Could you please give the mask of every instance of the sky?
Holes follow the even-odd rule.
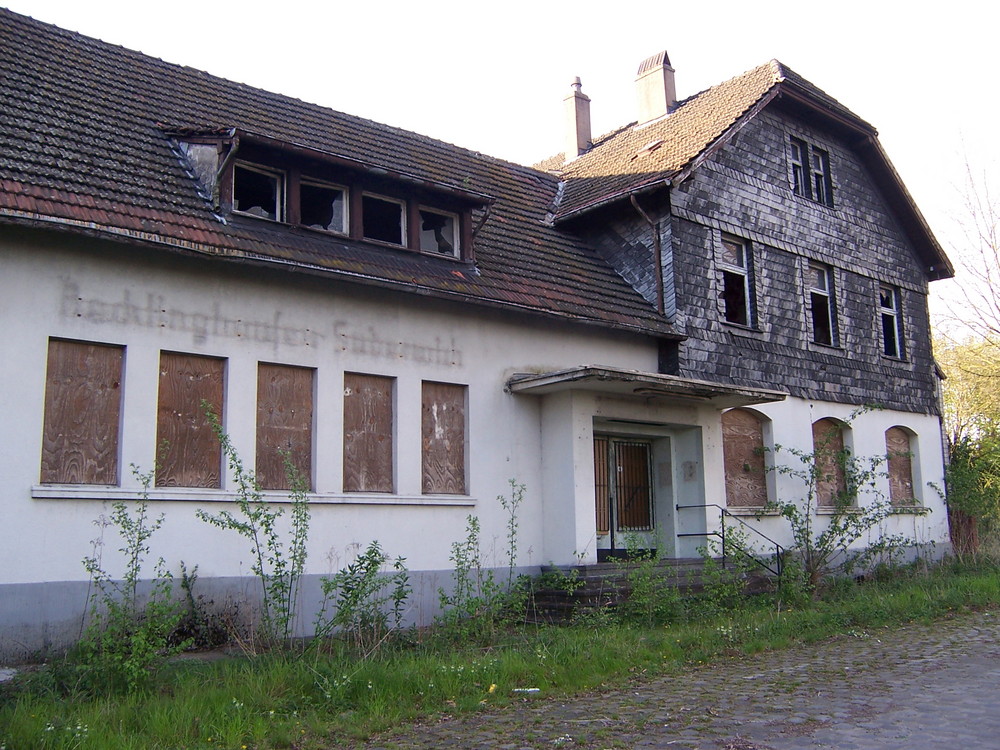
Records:
[[[50,23],[213,74],[414,131],[498,157],[529,164],[562,150],[563,99],[577,75],[591,100],[595,136],[636,118],[633,81],[640,61],[666,49],[675,71],[680,99],[776,57],[875,126],[881,142],[945,250],[958,265],[964,255],[961,225],[967,171],[987,183],[1000,181],[997,36],[1000,8],[982,0],[926,4],[888,0],[842,0],[836,3],[750,2],[605,1],[507,0],[503,2],[284,0],[277,5],[250,0],[238,4],[183,0],[156,3],[116,0],[0,0],[10,9]],[[931,285],[940,300],[954,294],[954,281]]]

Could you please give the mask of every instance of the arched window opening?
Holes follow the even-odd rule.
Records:
[[[742,409],[732,409],[722,414],[723,444],[727,506],[738,508],[763,508],[768,502],[764,447],[763,421],[759,416],[750,411]]]
[[[844,429],[841,423],[831,418],[823,418],[813,423],[813,456],[816,473],[815,480],[815,500],[818,508],[832,508],[853,503],[853,499],[849,497],[846,472],[847,452],[845,448]]]
[[[895,426],[885,431],[885,439],[887,458],[887,465],[891,504],[895,506],[910,506],[918,504],[915,498],[914,489],[911,434],[901,427]]]

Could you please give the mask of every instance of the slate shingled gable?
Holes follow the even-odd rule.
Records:
[[[0,200],[0,223],[44,224],[69,231],[95,233],[122,241],[304,270],[342,279],[661,336],[672,336],[671,326],[579,237],[545,222],[558,191],[558,180],[550,175],[408,132],[165,62],[0,9]],[[195,181],[165,130],[240,128],[285,142],[408,173],[422,179],[460,186],[496,199],[477,239],[475,265],[418,255],[256,220],[223,220],[199,192]]]

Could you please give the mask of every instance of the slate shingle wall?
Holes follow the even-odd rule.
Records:
[[[930,413],[936,412],[935,385],[926,303],[927,285],[917,259],[858,158],[845,145],[778,112],[766,111],[752,121],[735,139],[673,192],[673,245],[679,326],[690,337],[681,347],[680,375],[730,383],[784,389],[796,396]],[[753,244],[757,330],[747,330],[724,323],[719,298],[722,277],[716,262],[723,230],[744,238]],[[834,190],[833,209],[796,196],[791,193],[786,153],[789,134],[829,151]],[[839,339],[837,348],[812,344],[804,273],[811,258],[834,268]],[[905,361],[883,357],[877,294],[879,281],[900,287],[902,297]]]

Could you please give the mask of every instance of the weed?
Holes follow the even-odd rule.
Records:
[[[294,633],[296,606],[307,555],[306,547],[310,518],[306,483],[288,457],[284,455],[286,471],[292,488],[289,493],[291,525],[287,546],[278,527],[283,510],[273,507],[264,501],[261,488],[253,472],[246,469],[228,434],[223,430],[218,417],[204,401],[202,406],[222,449],[235,482],[239,516],[224,510],[214,515],[200,509],[196,512],[200,519],[216,527],[233,531],[251,541],[251,570],[259,579],[261,586],[262,625],[266,637],[273,642],[286,642]]]
[[[94,554],[83,559],[84,568],[90,576],[93,589],[90,601],[91,621],[76,649],[75,658],[84,669],[81,675],[85,686],[95,689],[135,691],[147,685],[154,669],[167,656],[187,646],[187,641],[169,642],[182,614],[172,598],[172,577],[161,557],[155,565],[150,593],[143,602],[139,589],[151,537],[161,528],[164,518],[162,514],[153,521],[149,515],[148,495],[154,472],[141,473],[134,464],[131,470],[142,486],[141,499],[131,512],[123,500],[113,504],[110,518],[102,518],[96,523],[101,527],[102,536],[94,541]],[[114,579],[103,566],[103,533],[109,527],[114,527],[124,544],[118,550],[124,557],[124,574],[120,580]]]
[[[391,558],[382,549],[377,541],[373,541],[354,560],[332,577],[320,579],[324,598],[316,619],[315,634],[317,639],[336,630],[353,640],[355,646],[369,653],[377,647],[391,631],[400,629],[406,602],[412,590],[410,585],[404,558],[398,557],[392,564],[393,574],[385,575],[382,569]],[[336,595],[336,601],[332,615],[328,614],[329,602]]]

